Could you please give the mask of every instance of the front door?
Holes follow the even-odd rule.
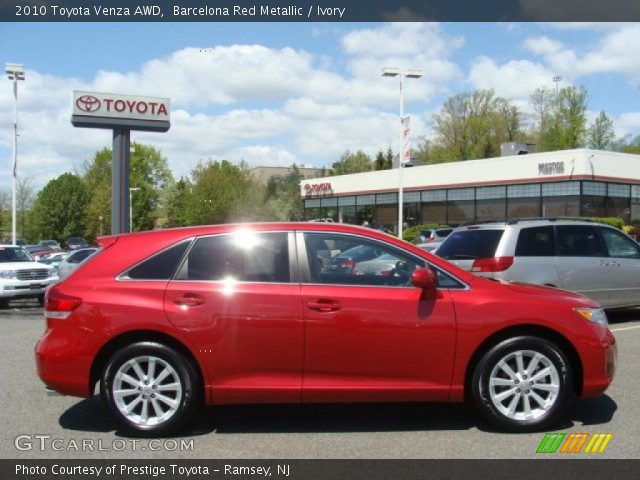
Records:
[[[301,289],[305,326],[305,363],[303,385],[303,402],[359,401],[443,401],[448,398],[455,345],[455,315],[449,291],[443,288],[430,296],[410,284],[411,272],[418,266],[424,266],[424,260],[387,244],[355,235],[324,233],[298,233],[299,259],[303,272]],[[367,252],[377,253],[373,259]]]
[[[209,373],[210,399],[213,403],[300,402],[303,361],[303,322],[300,299],[300,285],[294,282],[295,268],[290,267],[289,252],[293,252],[293,234],[282,232],[261,233],[241,231],[233,234],[202,237],[196,240],[178,274],[168,285],[165,296],[165,312],[172,324],[191,338],[205,361]]]

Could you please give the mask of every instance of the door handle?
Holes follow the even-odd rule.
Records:
[[[201,305],[205,303],[206,299],[199,294],[191,293],[186,293],[181,296],[175,299],[174,303],[182,307],[193,307]]]
[[[340,309],[341,307],[339,302],[329,299],[322,299],[318,299],[310,300],[306,303],[309,309],[316,310],[322,312],[327,312],[336,311]]]

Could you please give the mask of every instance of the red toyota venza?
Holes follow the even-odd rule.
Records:
[[[570,292],[515,283],[500,283],[476,277],[408,243],[370,229],[330,223],[287,223],[193,227],[99,238],[100,251],[65,280],[47,290],[45,311],[46,330],[36,347],[37,372],[48,389],[66,395],[90,397],[98,387],[104,403],[121,427],[142,435],[172,434],[194,419],[202,404],[358,402],[473,402],[482,416],[495,426],[507,431],[529,431],[547,428],[557,422],[574,396],[587,398],[601,395],[613,379],[617,350],[603,310],[591,300]]]

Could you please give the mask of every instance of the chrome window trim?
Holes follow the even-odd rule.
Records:
[[[304,269],[305,274],[310,276],[306,247],[304,236],[305,233],[324,233],[336,235],[344,235],[362,238],[387,246],[388,245],[380,240],[370,237],[358,234],[325,230],[296,230],[296,236],[298,247],[298,262],[300,267]],[[462,291],[471,290],[471,286],[454,275],[444,270],[440,267],[417,255],[392,244],[391,248],[399,250],[409,256],[425,264],[425,269],[427,264],[443,274],[452,278],[457,282],[463,286],[461,287],[437,288],[438,291],[444,290],[449,291],[449,290]],[[316,283],[309,281],[304,281],[301,274],[300,285],[327,286],[354,287],[355,288],[385,288],[408,289],[414,289],[417,287],[409,286],[371,285],[363,285],[324,283]]]
[[[115,277],[115,281],[132,282],[167,282],[171,281],[182,264],[182,262],[190,250],[195,237],[188,237],[170,245],[155,253],[139,261],[122,272]],[[169,279],[135,279],[128,277],[128,272],[145,262],[155,257],[176,246],[186,242],[191,242],[183,254],[183,257],[178,261],[178,266]]]
[[[299,270],[296,257],[291,254],[297,251],[293,230],[288,230],[278,229],[276,230],[254,230],[256,234],[267,233],[282,233],[287,234],[288,257],[290,278],[288,282],[252,282],[240,280],[236,283],[251,284],[268,284],[291,285],[299,285]],[[203,282],[207,283],[222,282],[225,280],[199,280],[181,279],[177,278],[178,274],[182,271],[192,249],[199,239],[233,235],[234,230],[224,232],[211,234],[207,234],[190,238],[192,242],[186,251],[173,276],[170,280],[172,282]]]

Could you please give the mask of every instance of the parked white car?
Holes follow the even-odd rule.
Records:
[[[35,297],[43,301],[45,289],[59,280],[55,268],[35,262],[32,258],[22,247],[9,245],[0,245],[0,306],[7,306],[9,299]]]

